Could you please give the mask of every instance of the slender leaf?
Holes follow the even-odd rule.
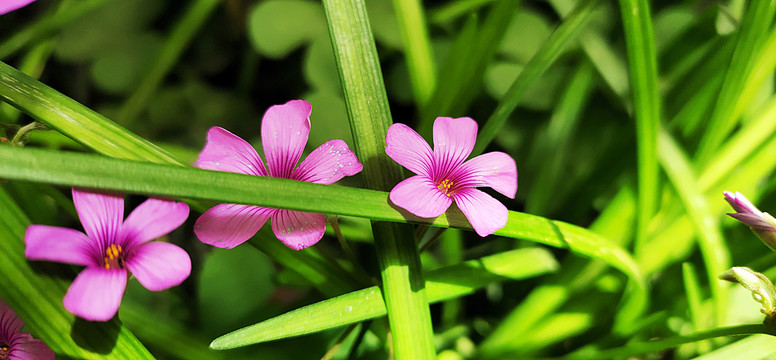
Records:
[[[211,347],[217,349],[228,349],[263,342],[307,334],[383,316],[387,313],[380,288],[375,286],[306,306],[219,337],[212,342]],[[517,280],[542,275],[557,269],[557,263],[548,251],[538,248],[525,248],[496,254],[432,271],[426,275],[426,286],[430,302],[437,302],[468,295],[490,283],[508,280]]]
[[[729,251],[724,242],[716,217],[710,212],[705,197],[697,184],[697,180],[684,153],[667,132],[661,131],[659,135],[659,155],[661,164],[676,190],[699,237],[699,243],[706,267],[707,278],[709,282],[715,307],[714,317],[716,325],[724,324],[727,306],[726,302],[727,296],[725,288],[718,280],[718,275],[728,269],[731,261]]]
[[[146,72],[138,87],[122,106],[117,117],[117,122],[128,126],[140,113],[166,75],[181,56],[183,51],[206,20],[220,2],[219,0],[196,0],[190,6],[188,10],[178,22],[166,40],[153,64]]]
[[[277,178],[253,176],[183,167],[106,158],[93,155],[55,152],[37,149],[24,149],[0,146],[0,177],[4,178],[69,186],[106,189],[157,196],[180,197],[279,208],[362,217],[383,221],[424,223],[442,227],[452,227],[471,230],[471,226],[459,209],[452,208],[436,219],[420,218],[395,208],[388,203],[388,193],[380,191],[330,186]],[[584,256],[600,259],[621,271],[634,281],[637,290],[644,292],[646,285],[639,269],[626,251],[591,231],[570,224],[510,210],[507,225],[493,234],[502,236],[527,240],[567,249]],[[305,198],[306,202],[299,202],[298,198]]]
[[[658,181],[657,139],[661,110],[657,84],[657,74],[656,53],[649,4],[646,0],[620,0],[620,7],[627,48],[630,78],[634,107],[634,114],[636,125],[638,165],[638,199],[637,232],[635,249],[637,254],[646,241],[647,233],[647,226],[655,211],[657,199]]]
[[[737,35],[736,47],[726,72],[724,81],[711,116],[707,130],[704,134],[696,154],[700,163],[705,163],[733,128],[738,118],[735,114],[736,107],[748,77],[751,73],[765,38],[769,33],[776,9],[770,0],[752,0],[749,5]]]
[[[421,106],[428,102],[435,88],[437,75],[436,67],[430,41],[429,32],[427,28],[422,2],[418,0],[393,0],[393,5],[397,14],[397,18],[405,47],[407,65],[417,104]]]
[[[474,148],[473,155],[480,154],[487,147],[504,125],[518,104],[527,88],[553,64],[560,54],[584,29],[598,2],[597,0],[585,0],[579,4],[576,10],[566,18],[525,66],[508,90],[491,116],[478,134],[477,143]]]

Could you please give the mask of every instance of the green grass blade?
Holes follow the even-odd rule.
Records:
[[[388,205],[388,192],[317,184],[278,178],[262,177],[108,158],[94,155],[55,152],[37,149],[5,147],[0,147],[0,173],[4,178],[66,186],[106,189],[157,196],[179,197],[278,208],[361,217],[382,221],[424,223],[442,227],[452,227],[471,230],[470,224],[458,209],[451,209],[436,219],[419,218]],[[646,286],[640,270],[628,253],[619,246],[586,229],[558,221],[510,210],[506,226],[496,231],[496,235],[532,241],[572,251],[581,255],[601,260],[626,274],[636,285],[635,289],[644,292]],[[305,198],[306,202],[299,202],[298,198]]]
[[[0,290],[0,295],[36,335],[43,340],[58,354],[81,359],[155,359],[141,343],[116,319],[104,323],[98,322],[88,322],[77,318],[65,310],[62,300],[70,284],[69,280],[60,276],[50,276],[49,272],[61,273],[69,268],[65,265],[27,261],[24,255],[24,235],[30,220],[0,186]]]
[[[401,167],[390,159],[384,152],[387,131],[392,122],[378,57],[365,6],[362,0],[327,0],[323,2],[347,107],[357,156],[365,166],[362,173],[367,189],[388,190],[401,180]],[[393,350],[397,359],[435,359],[432,326],[419,255],[412,228],[406,225],[374,222],[372,226],[381,270],[382,283],[393,342]]]
[[[625,358],[675,347],[679,345],[718,337],[754,334],[768,334],[770,330],[764,325],[756,324],[758,325],[746,325],[717,328],[688,335],[682,335],[664,339],[640,343],[631,344],[621,348],[587,352],[560,357],[552,359],[575,360],[594,360],[614,358]]]
[[[730,267],[730,253],[725,243],[717,221],[718,217],[711,212],[704,195],[697,183],[697,179],[685,154],[667,132],[661,131],[659,135],[659,157],[662,166],[665,170],[670,181],[676,190],[694,227],[699,238],[699,244],[704,261],[708,280],[714,304],[714,323],[721,326],[726,319],[727,305],[727,295],[722,283],[718,280],[718,275]]]
[[[502,99],[497,107],[480,131],[472,154],[476,155],[482,153],[507,121],[510,115],[517,106],[523,95],[530,85],[544,73],[555,61],[563,50],[583,31],[598,2],[597,0],[584,0],[575,11],[565,18],[563,22],[552,34],[521,71]]]
[[[700,163],[705,163],[719,145],[723,142],[738,120],[734,113],[746,81],[751,73],[755,62],[765,39],[769,32],[776,8],[770,0],[754,0],[750,2],[737,34],[737,44],[728,68],[708,126],[699,146],[696,156]]]
[[[307,334],[383,316],[387,313],[379,287],[371,287],[300,308],[257,324],[240,329],[215,339],[210,346],[215,349],[228,349],[263,342]],[[548,251],[540,248],[525,248],[492,255],[432,271],[426,275],[426,286],[430,302],[437,302],[468,295],[490,283],[508,280],[517,280],[542,275],[557,269],[557,263]]]
[[[141,112],[153,95],[156,89],[170,70],[176,64],[186,47],[192,40],[209,16],[220,2],[219,0],[197,0],[191,4],[189,9],[177,23],[163,45],[151,67],[147,70],[138,87],[122,106],[116,119],[118,123],[129,126]]]
[[[437,72],[425,18],[422,1],[417,0],[393,0],[393,4],[396,14],[404,44],[406,56],[406,62],[417,104],[421,107],[427,103],[433,93],[436,84]]]
[[[583,112],[593,85],[593,73],[592,66],[588,63],[584,63],[574,74],[549,122],[546,133],[542,133],[541,139],[536,141],[537,149],[532,152],[533,159],[544,163],[536,177],[535,183],[543,186],[532,189],[526,201],[526,212],[541,215],[547,215],[554,206],[561,206],[554,199],[559,190],[557,185],[563,181],[565,170],[562,166],[569,160],[569,144]]]
[[[643,246],[647,236],[647,226],[655,211],[657,199],[658,187],[657,137],[661,114],[657,83],[657,70],[655,45],[649,6],[647,0],[620,0],[620,7],[627,48],[630,78],[636,126],[638,169],[638,200],[637,231],[635,248],[637,252]]]
[[[445,75],[439,77],[436,89],[429,103],[421,109],[420,118],[416,128],[419,134],[431,140],[433,121],[437,116],[460,116],[479,92],[485,70],[497,51],[507,28],[521,2],[520,0],[502,0],[495,3],[478,28],[476,16],[469,17],[458,34],[441,68],[439,73]]]
[[[98,152],[109,156],[162,163],[179,163],[171,155],[158,147],[117,125],[106,118],[4,63],[0,62],[0,99],[11,104],[36,119],[76,140],[86,146]]]

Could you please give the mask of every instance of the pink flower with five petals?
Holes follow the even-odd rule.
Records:
[[[338,139],[329,141],[314,150],[296,167],[306,144],[310,129],[311,104],[302,100],[293,100],[284,104],[270,107],[262,118],[261,137],[267,163],[266,167],[255,149],[244,140],[220,127],[214,127],[209,130],[206,144],[195,165],[199,168],[261,176],[268,176],[324,184],[331,184],[346,176],[354,175],[362,170],[362,165],[344,141]],[[202,242],[222,248],[232,248],[250,239],[270,218],[273,232],[289,249],[300,250],[315,244],[322,238],[325,230],[325,220],[323,214],[236,204],[220,204],[206,211],[195,223],[195,233]]]
[[[394,124],[388,129],[385,152],[394,160],[416,174],[396,185],[391,191],[389,197],[393,203],[419,217],[430,218],[436,217],[444,213],[454,200],[471,224],[477,234],[484,237],[505,226],[508,216],[507,208],[491,196],[474,187],[487,186],[510,198],[514,198],[517,188],[517,171],[515,162],[510,156],[502,152],[490,152],[465,161],[473,149],[477,133],[477,124],[473,119],[466,117],[460,118],[438,117],[433,126],[433,151],[419,134],[404,124]]]
[[[145,288],[154,291],[160,291],[178,285],[190,275],[191,261],[187,253],[176,245],[152,240],[167,234],[181,225],[188,218],[189,209],[187,204],[157,199],[149,199],[141,204],[124,220],[124,201],[123,196],[72,189],[73,201],[86,234],[73,229],[40,225],[29,225],[25,237],[25,256],[32,260],[44,260],[86,266],[73,282],[63,300],[66,309],[77,316],[93,321],[106,321],[112,318],[118,310],[130,271]]]
[[[49,347],[42,341],[38,339],[33,339],[30,334],[21,331],[25,324],[1,298],[0,300],[0,359],[6,360],[42,360],[55,359],[55,355]]]

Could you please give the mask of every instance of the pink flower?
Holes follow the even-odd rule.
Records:
[[[35,360],[54,359],[55,356],[51,349],[42,341],[34,338],[28,333],[21,332],[24,323],[2,299],[0,299],[0,359],[15,360]]]
[[[310,127],[311,104],[302,100],[294,100],[284,104],[270,107],[264,115],[261,126],[261,136],[267,163],[266,169],[260,156],[245,140],[219,127],[214,127],[209,130],[206,144],[195,165],[199,168],[261,176],[267,176],[311,182],[321,184],[331,184],[346,176],[354,175],[362,170],[362,165],[343,140],[330,140],[311,152],[307,158],[296,167],[307,141]],[[300,250],[315,244],[322,238],[325,230],[325,220],[322,214],[235,204],[220,204],[206,211],[195,223],[195,233],[202,242],[222,248],[232,248],[251,238],[270,217],[274,234],[289,248]]]
[[[0,3],[0,15],[7,13],[25,6],[31,3],[36,0],[2,0]]]
[[[191,262],[187,253],[179,247],[165,242],[150,241],[167,234],[182,224],[188,216],[189,210],[187,204],[150,198],[142,203],[124,220],[124,197],[111,194],[90,192],[73,189],[72,193],[75,206],[86,233],[67,228],[38,225],[29,226],[25,235],[26,257],[32,260],[44,260],[79,265],[87,267],[76,278],[64,298],[64,307],[72,313],[90,321],[107,321],[117,313],[127,282],[128,272],[132,273],[145,288],[154,291],[160,291],[179,284],[189,276],[191,269]]]
[[[776,219],[766,212],[762,212],[758,209],[744,196],[738,192],[734,194],[728,191],[724,192],[725,199],[734,209],[737,213],[728,213],[728,215],[740,221],[750,227],[755,234],[768,246],[772,249],[776,251]]]
[[[514,198],[517,188],[517,173],[515,161],[507,154],[500,152],[492,152],[483,154],[465,162],[474,147],[477,131],[477,124],[473,119],[466,117],[460,118],[438,117],[433,125],[433,151],[419,134],[404,124],[394,124],[388,129],[386,152],[391,158],[417,175],[408,178],[396,185],[390,192],[390,201],[419,217],[430,218],[436,217],[444,213],[454,200],[471,224],[477,234],[484,237],[505,226],[508,215],[508,209],[495,198],[473,187],[487,186],[510,198]]]

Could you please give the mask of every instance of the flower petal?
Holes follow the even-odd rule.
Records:
[[[281,105],[275,105],[269,108],[263,118],[261,128],[261,136],[270,176],[285,178],[291,178],[292,172],[300,158],[307,142],[310,129],[309,117],[311,113],[311,106],[308,102],[301,100],[293,100]]]
[[[99,260],[101,256],[101,249],[96,247],[94,242],[90,239],[82,232],[67,228],[47,226],[43,225],[30,225],[27,229],[25,236],[25,256],[31,260],[42,260],[86,266],[99,266]]]
[[[467,218],[478,235],[484,237],[505,226],[508,218],[508,210],[504,205],[491,196],[479,190],[472,188],[466,188],[459,191],[453,196],[458,206]]]
[[[31,3],[36,0],[5,0],[0,2],[0,15],[7,13],[25,6]]]
[[[181,248],[173,244],[162,242],[153,242],[144,244],[133,251],[129,256],[126,262],[126,267],[137,279],[144,287],[152,291],[160,291],[178,285],[182,282],[190,275],[191,269],[191,261],[189,255]]]
[[[760,210],[755,207],[746,197],[739,192],[732,193],[728,191],[724,191],[725,200],[733,207],[735,211],[739,213],[760,214]]]
[[[457,186],[464,187],[476,187],[487,186],[510,198],[514,198],[518,184],[518,176],[515,162],[508,154],[501,152],[490,152],[476,157],[467,161],[454,171],[452,176]]]
[[[289,210],[279,209],[272,217],[271,225],[274,233],[278,239],[291,249],[300,250],[313,245],[321,239],[325,231],[325,219],[323,214]]]
[[[189,212],[189,208],[185,203],[151,198],[149,198],[132,211],[124,222],[120,239],[126,241],[126,248],[128,252],[134,246],[136,246],[169,233],[181,225],[187,219]]]
[[[97,267],[87,267],[74,280],[63,300],[65,308],[72,313],[89,321],[108,321],[115,315],[118,310],[127,282],[127,272],[123,270],[108,270]]]
[[[124,206],[124,201],[123,196],[116,194],[92,192],[73,188],[72,191],[73,199],[78,215],[88,237],[98,246],[106,242],[117,238],[123,222]]]
[[[390,126],[387,133],[385,150],[387,155],[398,163],[416,174],[431,176],[431,171],[433,164],[433,153],[429,145],[419,134],[409,127],[401,123],[397,123]]]
[[[199,168],[220,171],[239,173],[253,175],[264,176],[268,175],[262,160],[254,148],[243,139],[220,127],[212,127],[208,132],[206,145],[200,153],[195,165]]]
[[[444,177],[464,162],[471,153],[475,144],[478,126],[476,122],[472,119],[467,117],[458,118],[442,117],[437,117],[433,126],[434,157],[435,159],[434,180],[442,180],[435,177]]]
[[[452,202],[452,199],[437,188],[435,184],[426,176],[416,175],[404,180],[395,186],[391,191],[389,195],[390,200],[396,205],[419,217],[430,218],[436,217],[445,212]]]
[[[341,179],[342,177],[355,175],[363,169],[362,165],[358,160],[355,154],[351,151],[343,140],[336,139],[328,141],[317,148],[312,152],[303,160],[298,168],[294,170],[292,178],[298,180],[322,184],[331,184]]]
[[[263,225],[270,216],[276,210],[272,209],[245,205],[233,204],[219,204],[210,209],[197,219],[195,223],[194,232],[201,241],[207,244],[222,248],[232,248],[241,244],[252,237]]]
[[[8,360],[55,360],[55,353],[42,341],[38,339],[33,339],[28,333],[25,338],[21,338],[11,344],[11,352],[9,352]]]
[[[10,336],[14,333],[19,332],[24,325],[24,323],[8,305],[0,298],[0,335]]]

